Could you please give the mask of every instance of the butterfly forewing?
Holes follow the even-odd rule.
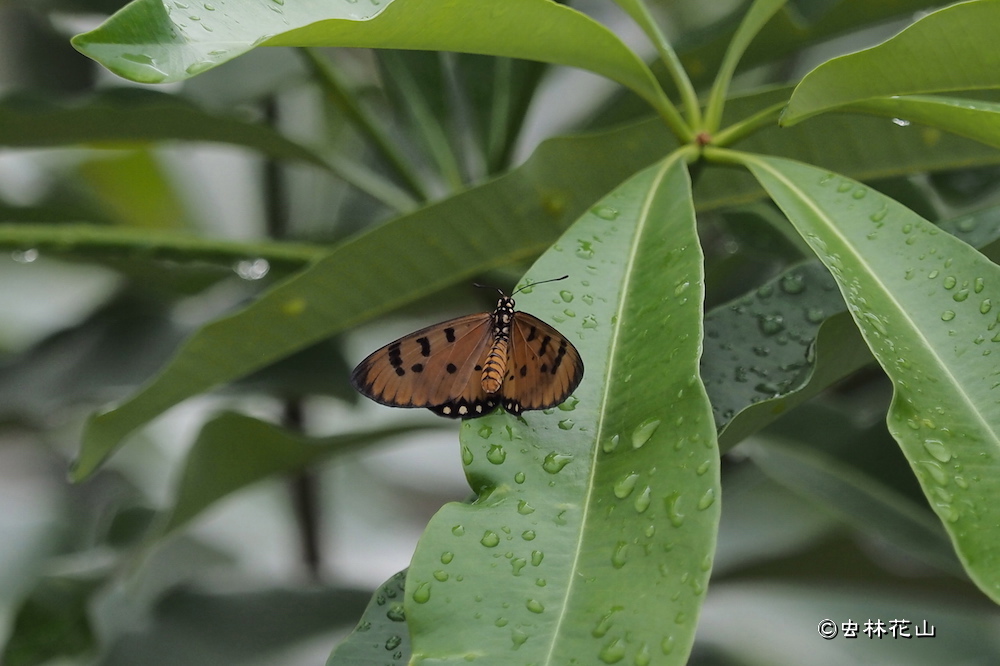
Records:
[[[439,414],[451,417],[476,416],[490,411],[497,402],[499,396],[487,396],[481,385],[482,367],[493,341],[493,323],[489,313],[481,313],[457,318],[425,328],[397,340],[376,351],[359,364],[352,374],[352,383],[358,391],[379,403],[400,407],[427,407]]]
[[[579,352],[565,337],[555,329],[532,315],[522,312],[516,312],[513,319],[508,365],[502,389],[504,409],[515,414],[527,410],[545,409],[562,403],[577,387],[582,379],[584,368]]]

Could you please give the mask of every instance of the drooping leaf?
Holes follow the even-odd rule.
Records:
[[[530,59],[591,70],[629,87],[655,106],[668,103],[646,65],[610,31],[580,12],[547,0],[508,0],[501,5],[470,0],[387,0],[379,5],[309,0],[285,4],[262,5],[242,3],[212,5],[212,11],[199,5],[173,11],[157,0],[135,0],[98,28],[75,37],[72,45],[121,76],[138,81],[153,83],[183,80],[240,55],[257,46],[329,46],[449,51]]]
[[[977,0],[970,2],[961,2],[929,14],[887,41],[875,47],[829,60],[806,75],[796,88],[782,117],[782,124],[793,124],[815,114],[873,98],[966,90],[1000,88],[1000,55],[994,47],[996,36],[995,27],[1000,20],[1000,4],[992,0]]]
[[[993,303],[1000,303],[1000,269],[981,254],[890,199],[850,179],[817,168],[783,159],[743,154],[736,157],[751,170],[832,273],[865,340],[894,385],[894,398],[886,421],[914,469],[928,499],[948,531],[968,573],[987,595],[1000,600],[1000,576],[994,562],[1000,531],[992,496],[998,491],[1000,448],[999,372],[991,357],[1000,338],[1000,321]]]
[[[1000,147],[1000,104],[977,100],[923,95],[911,95],[874,98],[855,102],[844,107],[844,111],[858,111],[893,118],[898,125],[913,122],[933,127],[978,141],[995,148]]]
[[[433,518],[418,546],[407,577],[406,615],[411,631],[414,661],[462,662],[470,658],[550,664],[608,662],[686,663],[711,564],[718,518],[718,458],[709,406],[697,373],[696,358],[701,335],[702,263],[685,165],[676,155],[628,180],[574,224],[532,268],[527,279],[569,272],[570,278],[555,290],[540,286],[519,295],[519,306],[554,323],[582,351],[587,373],[575,395],[557,409],[526,413],[522,420],[502,412],[462,423],[461,440],[467,475],[479,498],[471,505],[448,504]]]
[[[383,428],[371,431],[317,438],[289,432],[277,426],[238,413],[222,413],[204,426],[187,457],[179,482],[174,504],[157,537],[161,537],[189,522],[219,499],[264,478],[278,474],[295,472],[326,458],[349,451],[387,437],[415,430],[414,426]]]

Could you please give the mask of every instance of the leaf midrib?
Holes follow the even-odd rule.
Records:
[[[609,347],[610,352],[599,409],[586,488],[586,494],[571,566],[569,568],[569,581],[559,611],[559,615],[552,633],[549,650],[543,663],[553,664],[554,651],[563,622],[567,615],[568,604],[577,579],[577,569],[593,494],[595,486],[594,481],[596,473],[597,458],[606,418],[607,406],[610,400],[611,379],[615,363],[617,342],[623,325],[623,313],[636,259],[640,245],[639,241],[649,216],[649,210],[659,186],[669,169],[681,157],[676,154],[664,160],[661,167],[652,180],[640,213],[625,267],[624,274],[625,278],[616,312]]]

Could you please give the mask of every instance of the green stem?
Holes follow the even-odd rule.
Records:
[[[672,130],[684,141],[690,140],[693,134],[689,127],[700,127],[702,123],[701,118],[701,110],[697,94],[676,53],[667,40],[642,0],[619,0],[619,3],[642,28],[654,45],[678,91],[687,116],[687,123],[680,118],[672,104],[668,104],[670,111],[660,108],[658,110]]]
[[[704,131],[713,135],[720,126],[725,101],[731,81],[740,60],[751,42],[759,33],[764,26],[784,4],[787,0],[755,0],[743,18],[739,27],[730,42],[711,89],[706,107]]]
[[[362,109],[337,71],[329,61],[321,56],[312,48],[299,49],[313,70],[321,86],[334,104],[347,116],[348,120],[370,139],[376,148],[393,168],[409,189],[417,198],[423,201],[429,200],[430,196],[416,169],[396,147],[389,136],[377,125],[370,120],[370,115]]]
[[[713,136],[712,145],[722,147],[729,146],[764,128],[774,125],[781,112],[785,107],[788,101],[783,101],[766,108],[748,118],[733,124]]]

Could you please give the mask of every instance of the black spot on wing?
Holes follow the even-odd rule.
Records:
[[[448,363],[446,367],[446,371],[450,374],[452,374],[456,372],[457,371],[457,367],[452,363]]]
[[[420,337],[415,341],[422,347],[420,352],[422,356],[427,357],[430,355],[431,350],[431,346],[428,337]]]
[[[452,343],[456,340],[454,328],[450,327],[444,329],[445,334],[447,342]]]
[[[419,363],[413,364],[410,368],[412,372],[418,373],[422,372],[424,368],[423,364]]]
[[[538,356],[544,356],[548,347],[548,346],[551,341],[551,336],[547,335],[543,337],[538,353]]]

